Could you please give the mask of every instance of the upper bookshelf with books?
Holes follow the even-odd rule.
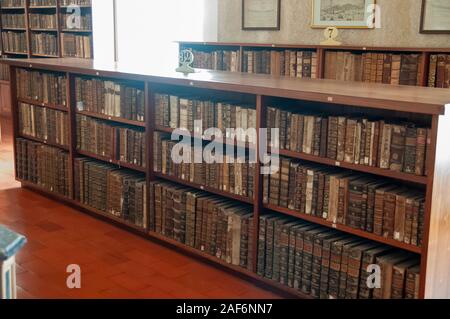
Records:
[[[446,140],[450,121],[445,113],[450,98],[446,91],[433,88],[389,86],[373,83],[355,83],[351,87],[340,81],[283,77],[232,72],[200,71],[187,75],[174,72],[173,68],[149,67],[141,72],[129,64],[100,65],[89,59],[10,59],[13,100],[17,178],[26,186],[57,197],[67,203],[122,224],[149,237],[169,244],[189,253],[296,296],[306,298],[417,298],[445,296],[440,280],[449,268],[445,244],[447,192],[449,178]],[[378,264],[384,273],[381,291],[365,286],[370,264]],[[267,167],[267,157],[253,156],[265,151],[277,169],[267,176],[262,169]],[[46,170],[43,162],[53,163],[62,158],[69,160]],[[57,179],[64,174],[69,178],[68,185]],[[255,136],[241,132],[253,128],[257,131]],[[56,91],[45,89],[56,80]],[[441,271],[429,265],[444,265]],[[278,127],[279,139],[272,132]],[[215,127],[213,135],[206,130]],[[195,124],[202,120],[204,128]],[[63,129],[67,120],[69,131]]]
[[[86,1],[70,0],[30,0],[24,1],[2,0],[0,4],[1,26],[3,53],[8,56],[17,58],[28,57],[73,57],[91,59],[93,55],[92,22],[92,12],[90,0]],[[73,14],[77,7],[81,14],[79,18],[73,18]]]
[[[333,79],[343,81],[357,81],[369,83],[379,83],[397,85],[424,86],[450,88],[450,69],[446,66],[449,62],[450,48],[435,49],[417,48],[356,47],[344,46],[335,47],[327,46],[268,44],[247,43],[193,42],[180,42],[180,49],[191,49],[194,54],[194,67],[207,69],[262,74],[269,74],[275,76],[286,76],[300,78],[316,78]]]

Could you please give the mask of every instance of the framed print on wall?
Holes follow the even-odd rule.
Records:
[[[422,6],[421,19],[421,24],[420,33],[439,34],[450,34],[450,0],[423,0]]]
[[[375,0],[312,0],[312,28],[319,28],[333,27],[342,28],[362,28],[369,29],[369,19],[374,16]]]
[[[280,18],[281,0],[242,0],[242,30],[280,30]]]

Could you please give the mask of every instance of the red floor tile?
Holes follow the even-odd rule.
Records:
[[[2,122],[3,141],[0,145],[0,223],[27,236],[29,242],[17,256],[18,298],[183,298],[274,298],[276,295],[211,266],[125,231],[105,222],[101,221],[28,190],[21,189],[20,184],[14,181],[13,172],[14,165],[10,122]],[[71,264],[80,264],[82,288],[72,290],[66,287],[67,276],[66,267]]]

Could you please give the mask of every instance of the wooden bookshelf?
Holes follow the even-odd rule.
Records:
[[[151,69],[139,72],[119,64],[113,67],[95,67],[95,61],[79,59],[17,59],[6,61],[10,65],[11,93],[13,100],[14,136],[19,138],[18,116],[15,72],[17,68],[23,68],[62,72],[67,75],[68,109],[71,135],[69,152],[72,165],[70,176],[73,184],[73,161],[78,155],[111,162],[107,159],[76,150],[76,132],[75,117],[77,113],[75,99],[75,77],[79,75],[103,77],[143,83],[145,87],[146,122],[140,126],[145,127],[147,150],[147,158],[145,171],[148,185],[155,180],[164,180],[213,193],[239,202],[253,204],[254,227],[252,240],[257,243],[259,227],[258,223],[260,215],[268,210],[286,216],[292,216],[319,225],[364,238],[416,254],[421,257],[421,271],[420,298],[447,298],[450,285],[450,253],[447,246],[450,226],[448,218],[450,199],[446,194],[450,183],[450,156],[446,146],[450,128],[450,119],[446,112],[446,105],[450,104],[450,97],[445,90],[419,87],[402,87],[387,85],[360,83],[349,85],[340,81],[281,78],[273,78],[267,75],[256,75],[225,72],[201,71],[185,76],[170,69]],[[254,179],[255,198],[251,200],[194,184],[153,171],[153,132],[160,131],[171,133],[171,129],[157,127],[153,121],[155,114],[154,94],[162,88],[174,91],[188,88],[210,95],[224,93],[252,96],[256,102],[257,118],[257,129],[265,126],[266,110],[273,99],[288,99],[322,103],[331,112],[343,105],[348,108],[362,108],[383,116],[405,113],[424,118],[431,126],[431,152],[427,162],[428,176],[422,177],[351,164],[350,166],[318,157],[312,157],[299,153],[281,151],[281,155],[330,166],[367,173],[389,179],[396,183],[413,184],[426,190],[426,206],[423,245],[419,247],[407,244],[343,225],[334,224],[320,218],[272,205],[263,205],[263,175],[257,173]],[[140,229],[126,222],[77,202],[49,192],[25,181],[21,181],[23,186],[35,190],[101,218],[109,220],[125,228],[175,248],[180,251],[223,268],[276,290],[300,298],[309,298],[303,294],[257,275],[256,270],[257,244],[252,252],[254,272],[228,264],[214,257],[158,234]],[[123,163],[112,161],[117,166],[127,167]],[[261,166],[259,161],[256,166],[258,172]]]
[[[292,44],[258,43],[226,42],[200,42],[178,41],[180,50],[186,49],[190,49],[208,52],[215,50],[235,50],[239,52],[239,60],[240,62],[238,67],[239,71],[243,70],[244,52],[247,50],[301,50],[316,52],[317,56],[317,79],[324,79],[326,65],[325,56],[327,51],[344,51],[354,53],[392,53],[405,54],[412,53],[419,54],[423,62],[419,67],[420,79],[418,82],[420,86],[428,86],[430,58],[430,54],[450,54],[450,48],[434,48],[412,47],[384,47],[362,46],[334,46],[312,45]]]
[[[86,111],[76,111],[77,113],[78,114],[87,116],[91,117],[108,121],[120,123],[130,125],[141,127],[145,127],[146,126],[144,122],[137,121],[116,117],[106,115],[98,113]]]
[[[4,31],[19,32],[24,32],[26,35],[26,52],[19,52],[3,51],[9,58],[20,58],[24,57],[31,58],[40,58],[44,57],[49,58],[56,58],[64,56],[63,49],[63,42],[62,38],[63,34],[80,34],[90,36],[91,53],[93,58],[93,33],[92,28],[86,29],[88,30],[70,29],[64,28],[61,20],[62,14],[66,12],[69,6],[60,4],[64,2],[61,0],[56,0],[55,5],[43,6],[32,6],[30,0],[24,0],[24,7],[2,7],[0,2],[0,34]],[[46,54],[33,52],[31,45],[32,41],[32,34],[43,33],[41,32],[52,34],[56,37],[57,54]],[[56,28],[37,28],[31,27],[30,14],[54,14],[56,23]],[[1,22],[1,16],[4,14],[10,14],[13,13],[20,13],[24,15],[25,22],[25,26],[20,28],[4,27]],[[87,13],[91,14],[91,20],[90,24],[92,25],[92,9],[91,5],[84,5],[79,6],[83,14]],[[3,45],[3,36],[0,41]]]

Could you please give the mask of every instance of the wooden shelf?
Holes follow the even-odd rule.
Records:
[[[73,160],[77,155],[84,156],[145,173],[148,187],[154,181],[163,180],[190,187],[253,206],[253,217],[255,221],[252,238],[256,243],[259,233],[258,221],[261,213],[268,210],[350,234],[405,251],[420,255],[421,267],[420,298],[431,298],[448,297],[447,283],[441,284],[442,277],[450,278],[450,253],[447,249],[447,231],[450,226],[445,208],[450,206],[450,196],[445,196],[450,186],[450,173],[447,148],[450,123],[450,116],[446,114],[446,107],[450,102],[450,95],[444,90],[419,87],[405,87],[364,83],[351,83],[328,80],[316,80],[272,77],[267,75],[257,75],[225,72],[201,71],[186,76],[160,66],[139,71],[121,63],[99,67],[97,62],[80,59],[13,59],[5,60],[11,67],[11,86],[15,138],[19,137],[18,126],[18,105],[15,70],[22,67],[63,73],[67,74],[67,86],[71,139],[69,154],[71,160],[70,177],[73,182]],[[254,198],[250,199],[192,183],[170,176],[153,172],[153,133],[157,131],[172,133],[173,129],[156,127],[153,122],[155,110],[153,94],[158,90],[175,91],[178,87],[183,92],[193,88],[202,94],[212,94],[218,92],[232,96],[247,96],[256,100],[257,130],[265,125],[266,109],[274,99],[289,99],[323,103],[323,113],[335,114],[344,105],[348,108],[356,107],[358,112],[366,109],[375,116],[392,118],[401,112],[412,120],[424,117],[423,122],[431,124],[430,144],[427,160],[428,176],[418,176],[359,165],[341,163],[328,159],[290,151],[280,151],[280,155],[321,164],[370,174],[402,182],[408,187],[413,184],[414,188],[426,190],[425,214],[423,224],[423,245],[419,247],[407,244],[343,225],[336,225],[322,218],[271,205],[263,205],[263,175],[258,173],[262,163],[256,163],[257,173],[254,177]],[[76,114],[89,116],[109,121],[145,128],[147,151],[146,169],[88,153],[76,150]],[[129,121],[89,112],[77,112],[76,105],[75,77],[81,75],[114,78],[126,81],[137,81],[145,83],[146,122]],[[260,283],[290,293],[296,297],[307,297],[289,288],[260,277],[252,272],[229,265],[215,258],[157,234],[144,231],[106,214],[99,212],[68,199],[55,197],[99,217],[104,218],[150,239],[155,239],[196,257]],[[253,245],[253,271],[257,264],[257,246]],[[55,196],[47,190],[41,190],[46,195]],[[23,101],[35,105],[35,101]]]
[[[74,29],[61,29],[61,32],[72,33],[91,33],[94,31],[90,30]]]
[[[66,106],[60,105],[51,104],[38,101],[34,100],[30,100],[22,98],[17,98],[18,102],[20,102],[33,105],[38,106],[44,107],[60,111],[67,112],[68,112],[68,108]]]
[[[56,5],[52,6],[29,6],[29,9],[57,9]]]
[[[6,27],[2,26],[2,30],[11,31],[24,31],[25,33],[26,29],[27,28],[15,27]]]
[[[28,55],[28,53],[24,52],[17,52],[5,51],[2,53],[10,55]]]
[[[48,29],[34,28],[29,29],[33,32],[58,32],[58,30],[56,29]]]
[[[89,152],[81,150],[77,150],[76,152],[80,155],[102,161],[108,163],[116,165],[123,168],[126,168],[144,173],[146,173],[146,169],[143,167],[125,162],[119,161],[120,160],[111,159],[107,157],[99,155]]]
[[[89,5],[76,5],[79,7],[83,9],[89,9],[93,6]],[[60,5],[60,8],[67,8],[71,6],[65,5]]]
[[[30,136],[23,134],[19,134],[20,137],[26,139],[41,143],[46,145],[61,149],[67,151],[69,151],[69,146],[60,145],[60,144],[50,142],[46,140]]]
[[[36,53],[32,53],[32,56],[41,57],[53,58],[57,58],[59,56],[54,55],[42,54]]]
[[[249,204],[253,204],[254,200],[253,199],[238,195],[223,191],[213,188],[197,184],[182,180],[173,176],[169,176],[161,173],[155,172],[154,173],[155,177],[157,177],[169,181],[180,184],[200,190],[208,192],[217,195]]]
[[[145,122],[144,122],[129,120],[117,117],[114,117],[93,112],[83,111],[76,111],[77,114],[83,115],[95,118],[109,121],[114,122],[131,125],[140,127],[144,127],[146,126]]]
[[[222,139],[224,145],[232,145],[242,147],[249,149],[256,149],[256,145],[248,143],[249,142],[245,143],[239,142],[238,144],[234,139],[234,141],[230,139]],[[204,141],[211,141],[214,139],[207,138],[204,136],[200,136],[194,132],[182,131],[180,132],[182,136],[190,136],[197,139],[201,139]],[[166,127],[159,126],[155,126],[155,131],[157,131],[172,134],[174,131],[174,129]],[[218,140],[215,141],[218,142]]]
[[[428,184],[428,177],[424,176],[418,176],[413,174],[409,174],[380,168],[354,164],[343,162],[338,161],[326,158],[319,157],[312,155],[284,150],[280,150],[279,153],[280,155],[297,159],[304,160],[326,165],[348,169],[355,171],[381,176],[408,182],[424,185]]]
[[[335,224],[326,220],[322,218],[310,215],[300,213],[289,209],[276,206],[272,205],[266,205],[265,203],[264,207],[270,210],[294,217],[317,224],[357,236],[395,247],[412,252],[418,254],[422,254],[422,248],[412,245],[407,244],[391,239],[380,236],[364,231],[352,228],[348,226],[339,224]]]
[[[3,7],[2,5],[1,10],[23,10],[26,8],[24,7]]]
[[[450,52],[450,48],[436,48],[414,47],[385,47],[363,46],[333,46],[319,45],[297,44],[269,43],[234,42],[207,42],[185,41],[175,41],[183,46],[200,46],[223,47],[261,48],[298,49],[314,49],[337,50],[364,51],[377,51],[400,52],[441,52],[443,53]]]

